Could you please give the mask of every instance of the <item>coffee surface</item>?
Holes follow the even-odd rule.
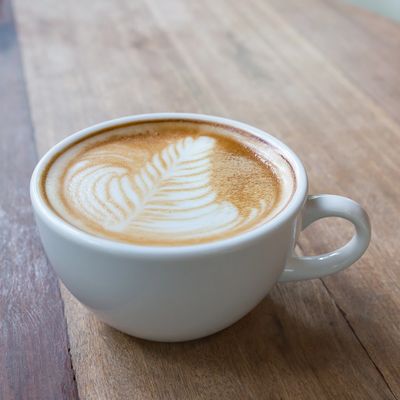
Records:
[[[141,245],[183,245],[214,241],[233,236],[252,229],[276,215],[287,203],[293,191],[294,180],[291,168],[285,159],[267,143],[247,133],[219,125],[185,121],[152,121],[123,126],[97,133],[74,144],[52,160],[43,178],[43,191],[49,205],[61,218],[82,230],[104,238]]]

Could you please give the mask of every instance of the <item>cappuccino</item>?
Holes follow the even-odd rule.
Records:
[[[280,153],[268,143],[246,132],[224,125],[197,121],[179,120],[156,120],[127,124],[100,131],[74,143],[51,160],[42,178],[42,194],[50,207],[59,217],[79,229],[103,238],[140,245],[175,246],[209,242],[228,238],[255,228],[272,218],[286,206],[294,190],[295,184],[294,174],[290,165]]]

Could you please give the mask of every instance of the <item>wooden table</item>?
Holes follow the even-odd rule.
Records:
[[[13,9],[8,0],[0,1],[0,118],[1,124],[0,193],[0,399],[273,399],[400,399],[400,167],[400,25],[337,0],[271,0],[227,1],[144,0],[92,1],[14,0]],[[373,239],[367,254],[348,270],[325,279],[277,286],[254,311],[230,328],[207,339],[181,344],[153,343],[132,338],[102,324],[83,308],[58,281],[45,259],[32,218],[28,192],[29,177],[38,156],[68,134],[99,121],[124,115],[160,111],[200,112],[229,117],[253,124],[282,138],[300,155],[308,169],[312,193],[335,193],[350,196],[365,206],[372,219]],[[345,222],[329,220],[316,223],[301,236],[300,251],[313,255],[345,243],[352,231]]]

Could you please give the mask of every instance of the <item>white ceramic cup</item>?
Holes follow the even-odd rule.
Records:
[[[202,337],[218,331],[234,323],[259,303],[276,283],[322,277],[340,271],[355,262],[367,249],[370,239],[370,226],[368,216],[359,204],[345,197],[330,195],[307,196],[307,172],[294,152],[273,136],[246,124],[222,118],[193,114],[160,113],[126,117],[98,124],[67,137],[47,152],[34,170],[31,181],[31,198],[42,242],[49,259],[62,281],[75,297],[106,323],[128,334],[143,338],[160,341],[183,341]],[[115,127],[128,122],[159,119],[199,120],[220,123],[241,129],[266,140],[286,158],[295,172],[296,184],[295,192],[288,205],[277,215],[257,228],[230,238],[202,244],[170,247],[151,247],[127,244],[97,237],[80,230],[61,219],[49,208],[42,195],[40,188],[40,179],[46,166],[54,155],[76,141],[104,128]],[[318,219],[332,216],[344,218],[355,225],[355,234],[347,244],[337,250],[316,256],[300,257],[293,253],[299,231]]]

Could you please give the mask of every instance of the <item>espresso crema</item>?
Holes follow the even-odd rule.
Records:
[[[209,242],[231,237],[253,229],[271,219],[285,207],[292,195],[296,183],[291,166],[281,154],[269,144],[249,133],[226,126],[202,122],[165,120],[166,121],[138,122],[97,132],[71,145],[51,160],[42,178],[43,195],[54,212],[65,221],[80,229],[96,236],[128,243],[151,246],[175,246]]]

